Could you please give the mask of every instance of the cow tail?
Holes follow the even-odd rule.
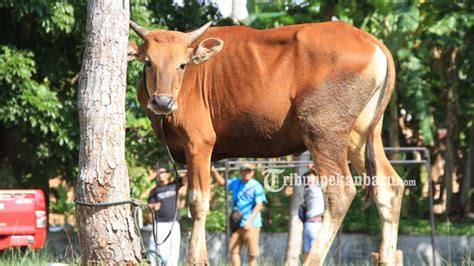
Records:
[[[382,118],[384,112],[389,102],[395,87],[395,68],[394,64],[393,59],[389,50],[381,42],[377,41],[377,45],[381,48],[385,55],[387,59],[387,73],[384,82],[382,86],[382,92],[383,96],[381,103],[378,107],[375,114],[374,119],[368,130],[365,149],[365,165],[366,177],[367,187],[365,198],[362,205],[362,209],[365,210],[369,208],[372,202],[373,193],[373,183],[375,179],[377,172],[377,166],[375,158],[374,145],[374,132],[376,126]]]
[[[362,209],[365,210],[369,208],[372,202],[373,187],[372,183],[377,171],[377,166],[376,164],[373,143],[374,130],[371,126],[369,133],[368,131],[365,149],[365,165],[366,177],[364,177],[370,179],[365,181],[368,182],[367,187],[366,194],[363,202]]]

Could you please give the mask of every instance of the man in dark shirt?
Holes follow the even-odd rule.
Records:
[[[171,172],[165,168],[159,168],[156,179],[157,185],[156,187],[152,189],[148,197],[148,203],[155,213],[155,218],[156,222],[155,227],[157,238],[157,242],[161,244],[171,230],[171,233],[169,237],[162,245],[156,246],[152,234],[150,237],[150,249],[157,251],[164,260],[166,265],[174,266],[178,265],[180,244],[181,240],[180,226],[179,224],[180,216],[175,214],[177,206],[178,194],[177,192],[182,185],[180,179],[171,183]],[[155,258],[148,258],[153,266],[155,262]]]

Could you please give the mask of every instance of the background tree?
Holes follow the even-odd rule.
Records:
[[[125,93],[126,85],[129,8],[128,1],[102,0],[89,0],[87,7],[87,16],[85,48],[79,83],[78,104],[80,127],[80,137],[79,170],[77,189],[77,199],[83,202],[98,203],[122,201],[130,198],[129,180],[125,156]],[[99,207],[79,204],[76,212],[82,263],[94,263],[105,262],[109,264],[128,263],[134,263],[141,260],[140,247],[140,240],[135,230],[134,223],[129,205],[119,205]]]
[[[285,258],[285,265],[299,265],[300,263],[301,252],[303,243],[303,230],[304,225],[298,215],[300,206],[304,201],[305,187],[304,187],[302,179],[300,179],[299,185],[294,186],[291,197],[290,208],[290,215],[288,225],[288,241],[286,253]],[[308,173],[309,168],[305,165],[299,165],[297,169],[298,178]],[[310,160],[309,152],[303,154],[297,158],[297,160],[308,161]]]

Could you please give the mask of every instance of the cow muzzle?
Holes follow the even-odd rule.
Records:
[[[172,112],[173,108],[174,101],[172,96],[159,95],[157,96],[153,96],[151,102],[151,106],[152,111],[158,114],[168,114]]]

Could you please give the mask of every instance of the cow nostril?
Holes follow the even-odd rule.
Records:
[[[171,102],[171,97],[167,96],[159,96],[159,103],[160,103],[166,106],[170,104],[169,103]]]
[[[158,101],[157,101],[156,97],[153,97],[151,102],[153,106],[157,106],[158,105]]]
[[[165,96],[161,95],[159,96],[154,96],[151,103],[154,107],[170,109],[173,102],[173,100],[171,96]]]

